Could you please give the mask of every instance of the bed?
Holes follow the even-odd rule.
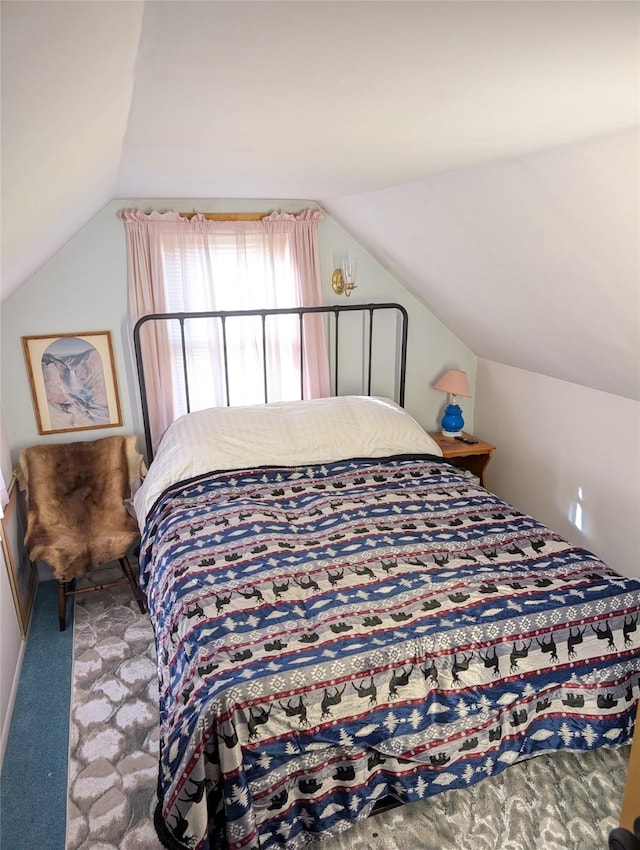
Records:
[[[168,428],[134,502],[141,528],[140,577],[156,636],[160,703],[160,760],[156,829],[166,848],[298,849],[367,817],[381,800],[411,803],[447,789],[464,787],[543,751],[618,746],[630,740],[640,688],[638,637],[640,582],[620,576],[589,552],[572,545],[539,522],[508,505],[440,457],[440,450],[401,406],[387,397],[350,396],[198,411],[181,417]]]

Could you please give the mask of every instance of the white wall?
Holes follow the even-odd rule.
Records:
[[[124,228],[117,215],[118,210],[127,207],[211,211],[267,211],[272,209],[295,210],[310,204],[304,201],[251,201],[137,200],[113,200],[95,217],[33,277],[3,305],[1,319],[2,404],[14,460],[19,449],[39,442],[89,438],[122,432],[141,434],[142,430],[129,324],[127,318],[127,276]],[[111,329],[124,424],[121,429],[42,436],[38,435],[20,337],[27,335],[86,331]],[[328,216],[320,223],[319,234],[321,270],[326,304],[344,300],[334,295],[330,284],[335,258],[340,257],[349,249],[357,254],[359,262],[358,287],[351,297],[351,302],[400,301],[410,312],[406,408],[428,429],[435,428],[445,399],[442,394],[431,389],[431,384],[448,366],[467,370],[472,389],[475,383],[476,357],[417,300],[412,296],[334,222]],[[462,400],[468,428],[473,426],[473,400]]]
[[[21,639],[20,631],[3,552],[0,556],[0,621],[1,625],[0,660],[0,766],[3,760],[21,665],[24,643]],[[10,480],[12,467],[9,457],[9,449],[3,420],[0,416],[0,465],[4,479],[7,484]]]
[[[544,522],[567,539],[594,552],[616,570],[628,576],[640,577],[640,402],[481,359],[478,363],[475,412],[475,432],[498,447],[487,470],[487,485],[501,497]]]
[[[328,208],[362,243],[479,357],[640,401],[640,195],[640,132],[636,127],[559,147],[436,174],[416,182],[331,201]]]
[[[0,768],[2,763],[6,746],[13,709],[24,649],[24,642],[21,638],[15,608],[9,583],[4,555],[0,555],[0,621],[1,625],[0,656]]]

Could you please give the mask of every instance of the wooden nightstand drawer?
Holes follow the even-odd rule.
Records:
[[[486,468],[496,447],[475,437],[467,432],[463,432],[462,436],[478,441],[473,444],[464,443],[451,437],[443,436],[441,431],[428,433],[441,449],[444,457],[452,462],[455,466],[469,471],[478,477],[482,486],[486,488],[485,477]]]

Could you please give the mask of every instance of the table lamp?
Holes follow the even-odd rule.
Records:
[[[457,369],[450,369],[433,385],[434,389],[450,394],[450,400],[441,422],[442,435],[448,437],[455,437],[461,435],[464,424],[461,407],[456,403],[456,396],[471,397],[468,381],[465,372]]]

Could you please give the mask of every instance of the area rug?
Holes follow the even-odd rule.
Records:
[[[127,588],[117,588],[76,597],[74,619],[74,649],[70,737],[66,850],[163,850],[153,827],[158,750],[156,661],[153,633],[146,615],[141,615]],[[314,843],[313,850],[606,850],[608,832],[618,824],[630,747],[578,753],[560,753],[536,757],[462,790],[450,790],[428,800],[381,814],[329,839]]]
[[[66,850],[162,850],[153,825],[158,765],[158,697],[155,648],[152,628],[147,616],[141,614],[128,588],[123,586],[75,597],[73,662],[70,716]]]

